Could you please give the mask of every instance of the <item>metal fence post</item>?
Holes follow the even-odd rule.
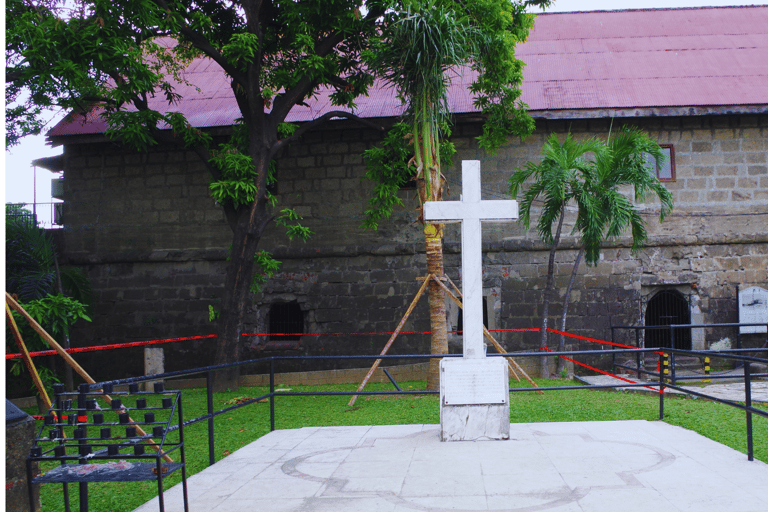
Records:
[[[270,361],[270,431],[275,431],[275,390],[274,386],[275,382],[274,362],[274,358],[271,358]]]
[[[747,453],[749,462],[754,460],[753,451],[753,440],[752,417],[752,412],[748,409],[746,411],[747,446]],[[750,362],[745,360],[744,365],[745,400],[745,404],[747,408],[752,407],[751,388],[751,375]]]
[[[637,351],[636,356],[637,379],[641,379],[641,353]],[[636,347],[640,350],[640,335],[639,337],[640,330],[636,328],[635,331],[635,337]],[[644,359],[644,353],[643,356]]]
[[[676,355],[674,352],[671,354],[670,363],[670,368],[671,376],[670,374],[671,380],[671,384],[674,385],[676,384]]]
[[[660,362],[659,383],[659,394],[660,398],[659,407],[659,419],[662,420],[664,419],[664,377],[668,371],[667,368],[668,362],[666,352],[659,355]]]
[[[213,401],[213,373],[209,370],[206,375],[207,399],[207,412],[209,416],[208,424],[209,466],[215,464],[214,434]]]
[[[709,356],[704,357],[704,372],[706,377],[708,377],[702,382],[711,382],[711,379],[708,378],[710,374],[711,368],[711,360]]]

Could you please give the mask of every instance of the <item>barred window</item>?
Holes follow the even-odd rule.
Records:
[[[304,331],[304,313],[297,301],[283,303],[275,303],[271,305],[269,312],[269,325],[270,341],[285,341],[300,340],[301,335]]]

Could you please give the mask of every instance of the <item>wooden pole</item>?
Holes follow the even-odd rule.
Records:
[[[33,362],[10,310],[7,303],[6,306],[6,317],[13,335],[22,354],[23,359],[36,387],[46,406],[47,410],[50,410],[51,406],[51,402],[40,377]]]
[[[455,302],[459,307],[459,308],[463,309],[462,303],[444,284],[440,283],[443,289],[445,294]],[[505,357],[508,361],[508,366],[513,375],[519,383],[520,382],[520,378],[515,370],[516,362],[514,367],[511,362],[513,361],[511,357]],[[503,349],[499,350],[498,342],[493,338],[483,325],[484,335],[489,338],[500,353],[506,352]]]
[[[89,384],[95,384],[95,380],[47,333],[6,291],[6,299],[7,303],[6,308],[9,304],[17,311],[28,321],[30,325],[63,359]],[[134,425],[141,436],[147,435],[145,431],[129,417],[129,424]],[[148,439],[149,446],[154,450],[159,452],[159,446],[155,444],[153,439]],[[110,406],[112,402],[110,395],[103,394],[103,396]],[[167,454],[163,454],[163,458],[168,462],[174,462]]]
[[[406,312],[393,333],[385,345],[380,355],[385,355],[388,350],[403,327],[418,301],[423,294],[430,280],[428,275],[427,276],[415,296]],[[377,359],[372,366],[356,391],[361,392],[383,359]],[[353,395],[348,404],[349,408],[353,406],[358,396],[359,395]]]
[[[513,366],[519,370],[530,384],[534,387],[538,387],[538,386],[519,365],[512,357],[506,357],[511,370]],[[505,353],[506,351],[492,336],[484,325],[483,329],[485,337],[489,339],[499,353]],[[463,307],[459,299],[442,283],[440,283],[446,293],[461,307]],[[461,297],[461,293],[453,282],[448,278],[450,283],[460,297]],[[537,393],[544,394],[542,390],[537,390]],[[517,377],[516,373],[513,368],[513,373]],[[518,376],[517,380],[520,380]]]

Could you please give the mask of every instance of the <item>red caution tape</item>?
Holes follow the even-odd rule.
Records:
[[[199,339],[205,339],[217,337],[215,334],[206,335],[185,337],[144,341],[132,342],[104,345],[93,346],[64,349],[68,353],[72,353],[89,352],[122,348],[126,348],[171,343],[179,341],[185,341]],[[43,351],[31,352],[30,356],[34,357],[38,356],[53,355],[58,353],[54,350],[47,350]],[[6,354],[6,359],[16,359],[21,358],[21,353]]]
[[[270,336],[348,336],[365,335],[369,336],[374,335],[392,335],[395,331],[389,331],[385,332],[336,332],[292,333],[242,333],[243,337]],[[518,329],[497,329],[491,330],[488,332],[522,332],[539,331],[539,328],[520,328]],[[402,331],[398,334],[431,334],[431,331]],[[455,331],[446,331],[449,333],[462,333],[463,331],[453,330]]]
[[[577,361],[571,358],[561,355],[557,356],[575,364],[588,369],[592,370],[601,374],[609,376],[619,380],[634,384],[638,383],[637,382],[611,373],[583,363]],[[553,352],[550,348],[545,347],[540,349],[542,351]],[[648,386],[643,386],[653,391],[660,391],[655,388]]]

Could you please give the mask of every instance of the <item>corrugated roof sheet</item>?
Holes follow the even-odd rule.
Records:
[[[517,48],[517,56],[527,63],[522,99],[532,111],[571,110],[604,110],[627,108],[768,105],[768,6],[748,7],[661,9],[543,14],[538,16],[528,41]],[[227,126],[240,116],[227,76],[209,59],[197,59],[186,71],[185,76],[195,87],[180,85],[177,89],[184,99],[177,105],[169,107],[160,95],[153,100],[153,108],[165,111],[180,111],[197,127]],[[370,118],[399,116],[404,110],[393,89],[376,83],[368,97],[359,98],[354,112],[361,117]],[[49,132],[49,136],[102,133],[106,127],[97,110],[84,117],[78,116],[61,122]],[[449,91],[451,108],[454,113],[475,112],[468,86],[474,76],[466,69],[464,75],[453,80]],[[331,106],[329,91],[322,91],[305,106],[294,107],[287,120],[293,122],[307,121],[338,107]]]

